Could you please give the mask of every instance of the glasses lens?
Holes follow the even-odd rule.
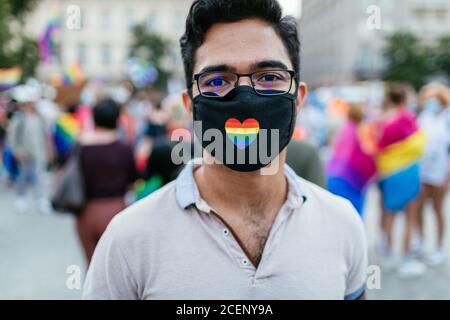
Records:
[[[252,76],[252,81],[256,90],[258,94],[265,95],[277,95],[284,94],[290,91],[292,81],[292,77],[290,73],[286,71],[280,70],[269,70],[256,73]]]
[[[199,89],[202,95],[210,97],[223,97],[234,88],[237,81],[237,77],[235,74],[226,72],[212,72],[210,73],[204,73],[199,77],[198,82]]]

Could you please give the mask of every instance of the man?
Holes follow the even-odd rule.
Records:
[[[41,115],[36,111],[36,103],[39,101],[40,93],[38,89],[34,87],[26,85],[22,85],[14,88],[12,92],[13,97],[18,103],[20,109],[13,116],[8,130],[7,141],[17,161],[19,173],[16,182],[16,188],[17,198],[15,204],[17,212],[22,213],[26,212],[28,208],[26,192],[28,186],[32,186],[37,202],[37,208],[43,213],[51,213],[50,202],[44,197],[42,184],[48,163],[51,159],[52,154],[45,122]]]
[[[299,80],[299,41],[295,21],[283,16],[277,0],[196,0],[192,5],[181,44],[188,90],[183,95],[185,107],[202,126],[196,132],[205,150],[203,164],[189,163],[176,180],[128,209],[112,221],[97,248],[87,276],[83,296],[87,299],[356,299],[364,297],[367,256],[363,226],[351,204],[296,176],[290,168],[284,166],[286,155],[285,148],[292,136],[294,120],[308,89]],[[245,151],[254,148],[261,138],[272,151],[269,164],[259,154],[256,158]],[[211,151],[206,136],[214,135],[217,130],[225,137]],[[264,129],[278,134],[278,140],[260,133]],[[246,161],[234,161],[238,153]],[[228,158],[230,150],[236,154]],[[266,167],[275,167],[274,172]]]

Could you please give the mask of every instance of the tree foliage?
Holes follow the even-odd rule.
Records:
[[[36,40],[30,38],[25,35],[23,30],[26,14],[32,10],[38,2],[37,0],[0,0],[0,68],[6,68],[18,65],[22,68],[24,78],[34,75],[34,72],[39,60],[39,55],[38,46]]]
[[[424,85],[425,82],[424,75],[428,74],[428,67],[425,48],[421,44],[417,37],[408,33],[395,33],[387,37],[387,45],[384,51],[384,55],[387,62],[387,67],[384,76],[385,80],[403,82],[409,83],[417,89]]]
[[[414,35],[410,33],[398,32],[387,37],[387,44],[384,51],[384,56],[387,63],[384,75],[384,80],[391,81],[410,83],[414,88],[419,89],[427,82],[430,77],[437,76],[445,76],[450,80],[450,36],[444,37],[439,40],[434,44],[429,45],[425,45]]]
[[[130,47],[129,56],[141,58],[152,64],[157,70],[159,75],[154,87],[162,90],[166,89],[167,82],[170,76],[170,72],[166,70],[163,64],[164,59],[171,53],[169,41],[165,39],[156,33],[149,31],[144,22],[133,27],[132,32],[132,42]]]

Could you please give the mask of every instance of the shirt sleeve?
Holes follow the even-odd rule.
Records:
[[[366,288],[367,275],[368,255],[367,245],[364,225],[361,218],[355,213],[354,222],[349,231],[352,238],[349,253],[349,266],[346,283],[345,300],[356,300],[360,298],[364,295]]]
[[[87,273],[82,296],[83,300],[138,300],[137,286],[125,255],[120,247],[120,240],[115,236],[114,229],[114,219],[101,238],[97,246]]]

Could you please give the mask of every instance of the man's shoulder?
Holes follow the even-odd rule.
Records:
[[[173,181],[146,197],[133,204],[115,216],[112,220],[108,228],[113,230],[119,237],[121,235],[126,237],[149,232],[153,229],[166,224],[175,214],[181,210],[176,202],[175,193],[175,182]]]
[[[309,209],[312,211],[311,214],[322,220],[330,221],[339,225],[346,224],[357,225],[358,228],[361,224],[361,219],[358,213],[349,200],[336,195],[325,189],[311,182],[299,177],[303,188],[307,196],[306,204],[309,205]]]

